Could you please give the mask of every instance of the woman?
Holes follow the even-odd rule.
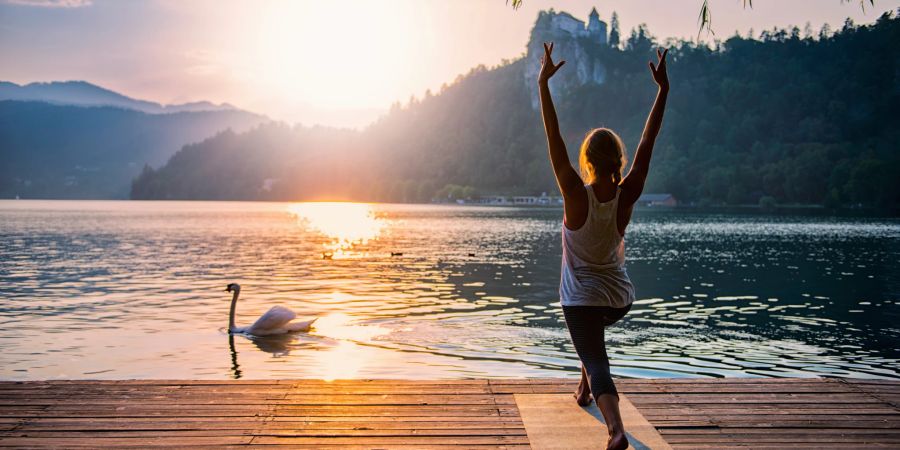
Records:
[[[658,92],[630,170],[623,179],[622,174],[626,161],[624,145],[616,133],[606,128],[597,128],[588,132],[581,146],[579,160],[581,176],[572,168],[559,127],[548,84],[549,80],[566,61],[554,64],[551,58],[553,43],[544,45],[545,52],[538,80],[544,125],[547,136],[551,164],[564,201],[564,215],[562,235],[563,251],[561,270],[560,297],[564,316],[577,353],[582,363],[582,378],[575,395],[578,405],[589,405],[592,393],[609,429],[608,449],[626,449],[628,444],[618,406],[618,395],[611,376],[603,329],[621,319],[629,311],[634,299],[634,288],[624,268],[624,234],[631,217],[633,206],[641,194],[648,172],[654,143],[660,129],[669,87],[666,69],[666,52],[657,51],[658,64],[649,63],[652,76],[658,86]]]

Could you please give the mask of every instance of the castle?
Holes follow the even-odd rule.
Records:
[[[536,110],[539,105],[537,90],[533,88],[537,75],[540,70],[540,59],[544,52],[543,42],[555,42],[554,61],[566,60],[568,64],[551,82],[554,90],[565,91],[576,86],[588,84],[604,84],[606,77],[606,68],[602,61],[600,49],[609,47],[608,30],[607,23],[601,20],[595,7],[589,13],[587,24],[568,13],[551,10],[540,12],[533,28],[527,48],[526,61],[523,73],[525,82],[531,94],[531,105]]]
[[[584,37],[595,43],[602,45],[608,45],[607,23],[601,20],[595,6],[589,14],[587,25],[582,21],[565,12],[556,12],[552,10],[540,12],[537,20],[535,24],[535,31],[541,29],[555,34],[561,32],[568,34],[572,37]]]

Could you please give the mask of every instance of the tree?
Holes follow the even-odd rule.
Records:
[[[610,22],[609,45],[612,47],[618,47],[620,43],[620,28],[618,14],[614,11],[612,14]]]
[[[649,32],[646,25],[642,23],[638,25],[638,27],[632,30],[631,34],[625,45],[626,49],[638,53],[646,53],[650,51],[655,44],[655,40]]]
[[[810,22],[808,21],[807,21],[804,27],[803,32],[803,39],[805,40],[809,40],[813,39],[814,35],[814,33]]]

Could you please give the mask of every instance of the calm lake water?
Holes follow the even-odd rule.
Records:
[[[0,201],[0,379],[115,378],[419,378],[577,376],[578,362],[568,338],[557,297],[560,257],[561,209],[304,203]],[[626,237],[627,265],[639,299],[627,317],[607,331],[614,374],[623,377],[832,376],[900,378],[900,220],[725,215],[669,212],[637,212]],[[225,333],[231,296],[222,290],[232,281],[244,287],[237,309],[238,324],[248,324],[274,304],[291,307],[302,317],[320,317],[314,331],[280,338],[252,339]]]

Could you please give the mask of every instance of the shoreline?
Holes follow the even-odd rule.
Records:
[[[777,205],[773,207],[763,207],[756,205],[702,205],[656,206],[635,206],[633,211],[642,212],[712,214],[723,214],[775,216],[846,217],[895,219],[900,218],[900,209],[856,208],[849,207],[839,208],[826,208],[820,205],[801,205]],[[78,202],[105,203],[120,202],[154,204],[163,203],[257,203],[261,204],[328,203],[354,203],[378,205],[461,207],[475,207],[507,209],[562,210],[562,205],[495,204],[471,202],[458,203],[452,202],[371,202],[348,200],[215,200],[202,199],[144,200],[120,199],[82,199],[48,198],[22,199],[0,198],[0,204],[16,204],[34,202]]]

